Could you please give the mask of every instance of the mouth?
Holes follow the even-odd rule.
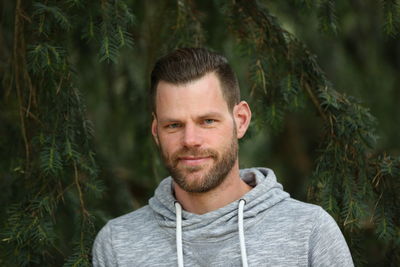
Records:
[[[203,164],[213,158],[210,156],[204,156],[200,157],[196,156],[186,156],[184,157],[180,157],[178,158],[179,162],[183,163],[184,165],[195,166]]]

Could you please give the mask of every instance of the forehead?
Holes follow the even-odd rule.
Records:
[[[155,99],[157,117],[165,115],[171,116],[178,115],[182,116],[185,115],[195,115],[196,113],[213,112],[224,112],[228,111],[228,107],[222,92],[220,82],[216,75],[213,73],[209,73],[199,79],[183,84],[172,84],[161,80],[157,86],[157,93]]]

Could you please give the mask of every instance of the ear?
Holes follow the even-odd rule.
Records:
[[[246,101],[242,101],[236,105],[235,106],[233,110],[233,116],[236,124],[237,138],[240,139],[244,136],[249,126],[251,119],[251,111],[249,106],[247,102]]]
[[[152,115],[153,119],[152,121],[151,130],[153,137],[154,140],[158,147],[159,144],[157,127],[158,122],[157,124],[157,118],[155,113],[153,111]]]

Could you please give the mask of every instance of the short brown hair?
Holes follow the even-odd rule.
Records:
[[[180,48],[158,59],[151,73],[150,98],[151,109],[154,113],[156,110],[156,97],[158,82],[163,81],[174,84],[184,84],[201,78],[208,73],[215,73],[220,81],[223,96],[225,99],[230,110],[240,101],[240,90],[236,76],[225,57],[221,55],[203,48]]]

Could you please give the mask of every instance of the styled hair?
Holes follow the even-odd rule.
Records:
[[[222,93],[230,111],[232,111],[234,106],[240,101],[240,91],[238,82],[236,76],[225,57],[221,55],[203,48],[180,48],[158,59],[151,73],[150,100],[151,109],[154,113],[156,110],[156,101],[157,87],[159,82],[162,81],[178,85],[185,84],[198,79],[209,73],[215,73],[220,82]]]

